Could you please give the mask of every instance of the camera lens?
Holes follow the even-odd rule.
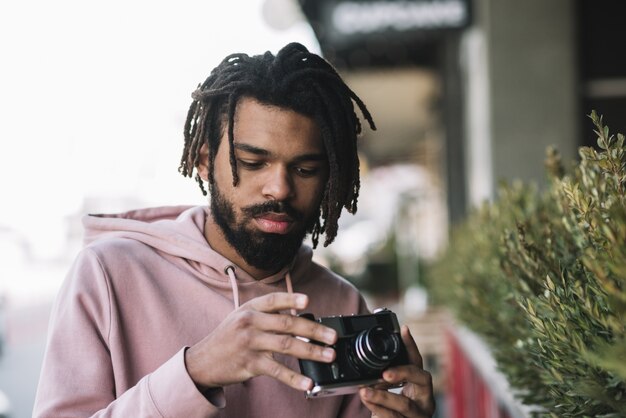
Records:
[[[397,334],[388,331],[379,326],[361,332],[356,338],[355,343],[355,349],[356,359],[360,366],[364,366],[368,369],[380,370],[386,367],[396,356],[399,350],[399,342]]]

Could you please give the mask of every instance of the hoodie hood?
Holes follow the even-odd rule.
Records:
[[[136,240],[167,254],[187,260],[201,275],[214,280],[225,281],[231,280],[227,270],[232,269],[238,283],[254,282],[274,283],[284,279],[288,272],[294,284],[300,279],[311,263],[312,251],[310,247],[302,245],[293,262],[282,270],[268,277],[258,280],[210,247],[204,235],[206,217],[210,216],[208,207],[198,206],[172,206],[142,209],[116,214],[95,214],[87,215],[82,219],[85,230],[84,244],[88,245],[97,240],[108,238],[124,238]]]

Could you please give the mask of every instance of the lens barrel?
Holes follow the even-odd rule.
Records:
[[[355,360],[360,368],[364,367],[371,370],[381,370],[388,366],[391,361],[396,357],[399,351],[399,340],[397,334],[389,331],[380,326],[377,326],[363,331],[356,336],[354,349],[355,355]]]

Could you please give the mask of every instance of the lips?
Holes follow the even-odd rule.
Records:
[[[254,218],[255,222],[263,232],[269,233],[280,234],[284,234],[288,233],[290,228],[293,223],[293,219],[289,216],[285,214],[273,213],[265,213]]]

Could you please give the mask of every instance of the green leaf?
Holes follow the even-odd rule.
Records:
[[[488,341],[498,365],[522,401],[542,409],[540,416],[567,417],[626,417],[626,190],[626,155],[624,134],[611,135],[600,114],[592,110],[589,116],[594,123],[600,149],[579,148],[580,162],[550,179],[544,190],[521,181],[500,184],[497,198],[472,211],[464,222],[454,227],[448,248],[425,275],[433,301],[451,306],[459,319]],[[557,151],[550,149],[547,154],[553,158],[548,170],[555,169]]]

